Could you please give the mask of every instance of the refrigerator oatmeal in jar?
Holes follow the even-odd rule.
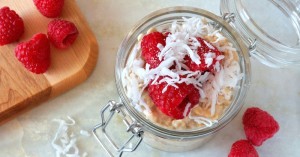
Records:
[[[250,69],[248,49],[239,35],[228,23],[228,16],[222,18],[202,9],[187,7],[172,7],[159,10],[145,17],[130,31],[121,44],[118,51],[115,69],[116,85],[121,102],[110,101],[101,111],[101,122],[93,128],[94,136],[110,155],[114,152],[122,153],[134,151],[142,140],[152,147],[165,151],[177,152],[195,149],[206,143],[221,129],[233,119],[242,107],[248,88],[250,80]],[[123,145],[118,146],[106,128],[115,113],[122,116],[128,132],[132,135]]]
[[[183,17],[170,23],[161,25],[157,27],[152,27],[145,32],[140,33],[135,44],[131,50],[125,66],[122,72],[122,83],[126,94],[134,108],[143,114],[150,121],[164,128],[176,130],[193,130],[205,127],[211,127],[214,123],[218,123],[218,119],[222,117],[232,102],[235,92],[239,87],[238,83],[243,77],[236,48],[232,44],[213,23],[209,22],[207,18],[193,17]]]

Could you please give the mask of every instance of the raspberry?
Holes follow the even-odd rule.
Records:
[[[8,44],[18,40],[22,35],[24,32],[24,25],[23,21],[15,11],[9,9],[11,8],[8,7],[4,7],[0,9],[0,46]]]
[[[44,73],[48,68],[50,64],[50,44],[48,40],[46,35],[41,33],[33,36],[29,41],[21,43],[19,43],[15,49],[15,54],[17,58],[25,67],[27,69],[32,72],[37,74]]]
[[[61,14],[64,4],[64,0],[34,0],[34,3],[37,8],[40,12],[41,14],[49,18],[53,18],[57,17]]]
[[[158,44],[162,44],[164,47],[166,43],[165,42],[166,36],[159,32],[152,32],[152,33],[145,35],[142,40],[141,45],[142,52],[142,56],[146,62],[146,63],[150,64],[150,68],[156,68],[161,62],[157,56],[160,51],[158,47],[157,48]]]
[[[272,137],[279,130],[279,126],[276,120],[268,113],[267,112],[255,107],[251,107],[253,108],[248,108],[244,114],[243,119],[244,128],[247,139],[254,145],[256,146],[260,146],[266,140]]]
[[[179,87],[177,88],[176,88],[172,86],[168,86],[166,91],[164,93],[163,90],[167,85],[166,81],[161,83],[162,84],[149,84],[148,89],[149,94],[155,105],[165,114],[175,119],[180,119],[184,118],[184,112],[185,108],[188,103],[192,103],[187,113],[189,113],[189,110],[195,105],[199,102],[199,98],[200,98],[199,92],[194,92],[196,91],[193,85],[188,85],[185,83],[177,84],[175,85]],[[162,80],[162,77],[158,79],[158,82],[161,78]]]
[[[245,140],[240,140],[238,141],[234,142],[232,146],[229,154],[228,157],[259,157],[258,153],[257,152],[254,147],[253,147],[249,141]]]
[[[75,25],[71,22],[65,20],[59,19],[54,19],[56,20],[52,20],[48,25],[48,29],[47,32],[49,39],[54,45],[56,47],[61,49],[68,48],[76,39],[79,33]]]
[[[189,56],[187,56],[185,57],[186,65],[193,71],[199,71],[203,72],[208,71],[213,72],[214,70],[214,65],[215,65],[217,61],[216,59],[221,53],[216,47],[212,48],[213,46],[211,45],[212,47],[207,46],[208,43],[203,39],[199,37],[197,39],[200,43],[201,46],[198,48],[197,52],[200,58],[201,63],[198,65],[191,60]],[[208,54],[209,53],[215,54],[215,57],[213,57],[212,63],[209,65],[206,64],[205,60],[206,56],[204,56]]]
[[[191,104],[198,104],[198,103],[200,99],[200,97],[199,90],[197,89],[193,86],[190,91],[189,96],[188,94],[188,98]]]

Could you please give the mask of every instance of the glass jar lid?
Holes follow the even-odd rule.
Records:
[[[221,0],[221,13],[223,16],[230,15],[230,25],[238,31],[247,46],[251,48],[250,55],[267,65],[273,67],[282,67],[300,65],[300,1],[296,0]]]

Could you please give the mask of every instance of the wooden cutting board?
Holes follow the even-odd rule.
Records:
[[[57,49],[51,45],[51,65],[46,73],[37,75],[32,73],[25,69],[21,63],[16,58],[14,54],[14,49],[18,42],[4,46],[0,46],[0,124],[11,118],[49,99],[57,96],[86,80],[93,70],[97,62],[98,50],[97,42],[86,21],[82,15],[75,1],[76,0],[65,0],[65,3],[62,14],[60,18],[72,21],[77,27],[79,32],[79,36],[70,48],[63,50]],[[46,33],[48,23],[53,19],[44,17],[36,8],[32,0],[1,0],[0,8],[7,6],[16,11],[23,20],[25,27],[25,32],[20,40],[21,41],[28,41],[35,33]]]

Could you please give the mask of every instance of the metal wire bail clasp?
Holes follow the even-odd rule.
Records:
[[[97,133],[97,130],[101,128],[100,133],[104,135],[105,138],[111,146],[117,152],[119,157],[121,157],[123,152],[133,152],[138,147],[141,142],[143,138],[143,131],[138,123],[131,118],[128,119],[128,117],[122,108],[123,104],[119,103],[117,103],[114,101],[109,101],[107,105],[102,108],[100,113],[101,117],[101,123],[95,126],[93,130],[93,134],[96,139],[111,157],[114,157],[114,154],[104,142],[104,141],[100,139],[99,133]],[[120,113],[123,118],[123,121],[127,128],[126,132],[131,132],[132,136],[121,146],[117,146],[117,145],[107,133],[106,128],[115,113]],[[132,145],[131,141],[133,140],[136,139],[136,143]],[[105,117],[106,112],[110,113],[109,114],[109,115]]]
[[[234,22],[235,22],[235,14],[233,13],[224,13],[222,17],[224,21],[225,20],[227,23]]]
[[[256,50],[257,40],[256,39],[252,40],[253,39],[248,38],[249,46],[248,48],[251,56],[251,52],[252,53]]]
[[[235,14],[233,13],[224,13],[222,16],[222,18],[225,22],[230,23],[232,22],[233,24],[235,21]],[[221,26],[218,22],[212,21],[214,22],[210,22],[210,23],[214,28],[215,29],[217,30],[222,31],[223,28],[222,25]]]

